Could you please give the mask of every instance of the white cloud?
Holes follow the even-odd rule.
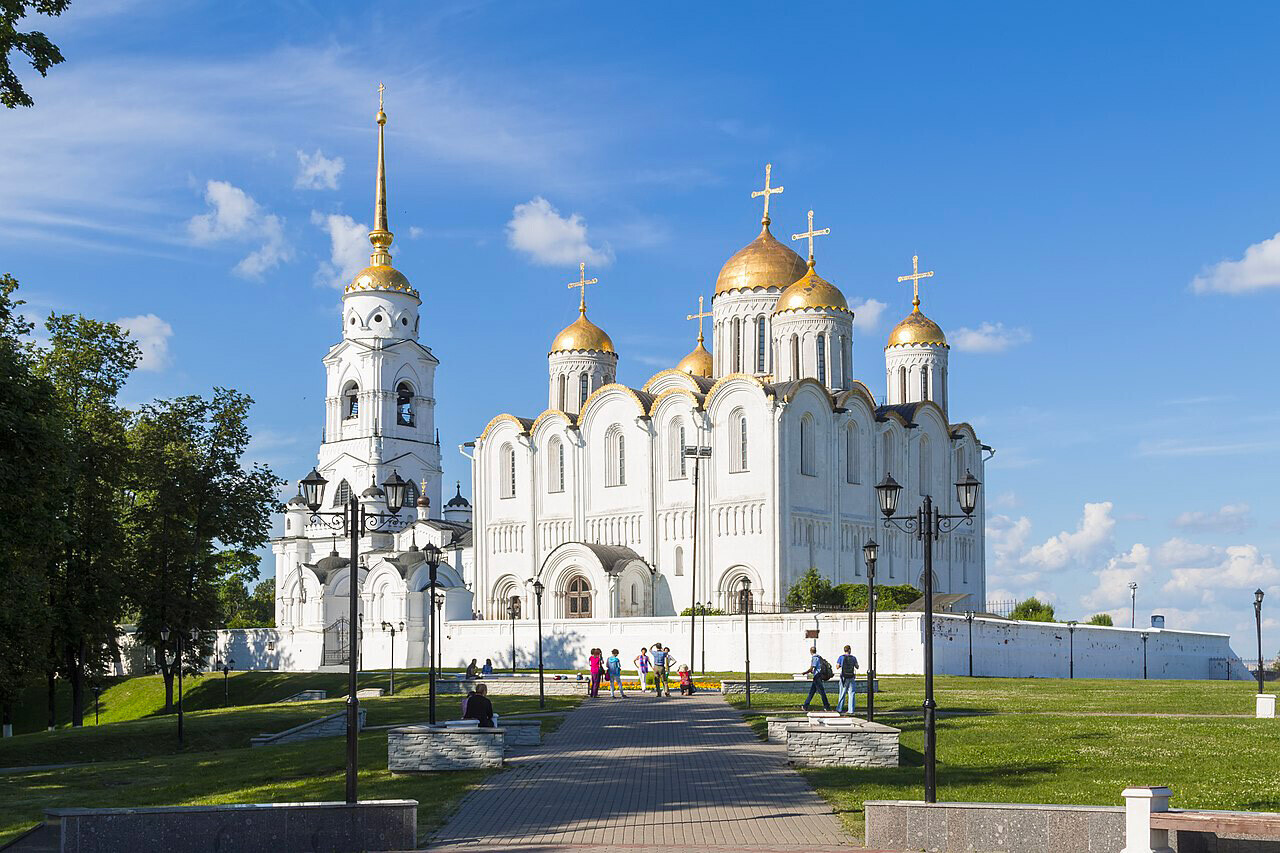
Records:
[[[370,246],[368,239],[369,227],[356,221],[348,215],[336,214],[326,215],[313,211],[311,215],[311,222],[326,231],[330,239],[331,249],[330,259],[320,264],[316,275],[318,282],[340,288],[345,287],[361,269],[368,265]]]
[[[1111,557],[1104,567],[1094,572],[1097,581],[1094,589],[1081,597],[1081,603],[1088,609],[1114,608],[1111,612],[1117,623],[1121,624],[1118,616],[1121,606],[1129,602],[1131,594],[1127,584],[1137,582],[1140,588],[1145,586],[1153,571],[1150,548],[1137,542],[1126,553]]]
[[[955,330],[951,337],[951,344],[958,351],[978,353],[999,353],[1031,340],[1031,333],[1024,328],[1007,328],[1001,323],[983,322],[977,329],[962,327]]]
[[[419,239],[425,234],[425,230],[418,226],[411,226],[408,230],[408,234],[411,239]]]
[[[1020,563],[1050,570],[1057,570],[1073,564],[1083,563],[1096,556],[1098,552],[1110,543],[1115,522],[1111,515],[1113,504],[1108,501],[1096,503],[1085,503],[1080,523],[1074,532],[1064,531],[1029,549],[1020,559]]]
[[[1139,442],[1137,451],[1139,456],[1205,456],[1234,455],[1275,449],[1280,443],[1273,438],[1222,443],[1201,442],[1179,439],[1163,439],[1143,440]]]
[[[346,166],[342,157],[326,158],[318,148],[313,155],[300,150],[297,151],[299,170],[295,180],[295,189],[327,190],[336,190],[339,186],[339,178]]]
[[[269,214],[248,194],[228,182],[209,180],[206,185],[204,198],[211,211],[191,217],[187,224],[188,234],[195,243],[205,245],[227,242],[261,242],[260,246],[240,261],[233,270],[236,274],[246,278],[260,279],[265,272],[293,258],[294,250],[285,239],[282,220],[274,214]]]
[[[1223,505],[1216,512],[1190,511],[1182,513],[1173,521],[1174,526],[1183,529],[1201,532],[1214,532],[1235,533],[1242,532],[1253,525],[1249,504],[1243,503]]]
[[[1259,587],[1268,587],[1280,583],[1280,569],[1269,555],[1262,554],[1256,545],[1233,545],[1225,548],[1207,548],[1198,564],[1187,567],[1171,567],[1169,571],[1170,578],[1161,589],[1166,594],[1187,593],[1207,604],[1216,600],[1216,593],[1224,589],[1246,591]]]
[[[1273,237],[1247,247],[1241,260],[1225,260],[1203,270],[1191,283],[1191,289],[1197,293],[1216,292],[1220,293],[1239,294],[1280,286],[1280,232]]]
[[[887,304],[873,298],[863,300],[850,303],[850,308],[854,315],[854,329],[864,332],[872,332],[878,327],[882,315],[887,306]]]
[[[565,218],[544,198],[538,196],[527,202],[515,206],[512,218],[506,226],[509,247],[525,254],[535,263],[543,265],[571,265],[583,262],[593,265],[606,265],[613,260],[613,252],[607,243],[597,248],[589,245],[586,221],[576,212]]]
[[[132,338],[137,342],[141,350],[141,358],[137,369],[145,371],[161,371],[171,363],[171,359],[168,344],[173,332],[171,325],[155,314],[146,314],[137,316],[120,318],[115,321],[117,325],[127,330]]]

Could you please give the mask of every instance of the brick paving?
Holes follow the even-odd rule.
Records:
[[[855,843],[827,804],[786,763],[785,749],[759,740],[736,711],[717,693],[704,692],[691,697],[653,698],[652,694],[629,693],[627,699],[587,699],[533,754],[491,778],[464,799],[455,815],[433,838],[429,849],[456,851],[500,848],[527,851],[626,849],[638,853],[675,848],[726,851],[838,850]]]

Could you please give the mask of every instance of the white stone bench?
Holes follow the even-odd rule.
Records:
[[[791,722],[785,725],[784,732],[789,763],[800,767],[899,767],[899,729],[851,717],[834,726],[828,720]]]
[[[388,769],[393,773],[441,771],[501,767],[506,746],[504,728],[481,728],[477,725],[459,726],[422,724],[395,728],[388,731]]]

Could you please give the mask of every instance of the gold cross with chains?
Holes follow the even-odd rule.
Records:
[[[815,230],[813,226],[814,211],[812,209],[808,211],[808,231],[801,233],[792,235],[791,240],[807,239],[809,260],[812,265],[814,258],[814,252],[813,241],[814,237],[828,235],[831,233],[829,228]]]
[[[898,282],[912,281],[913,285],[913,306],[917,308],[920,304],[919,293],[919,280],[925,278],[934,277],[934,271],[920,272],[918,268],[918,255],[913,255],[912,263],[913,267],[913,273],[909,275],[898,276]]]
[[[379,100],[379,110],[382,111],[384,106],[383,99],[383,94],[386,88],[382,82],[379,82],[378,86]]]
[[[784,192],[784,187],[780,186],[776,187],[770,187],[771,171],[771,163],[767,163],[766,166],[764,189],[752,192],[752,198],[764,197],[764,208],[763,221],[768,224],[769,218],[770,195],[779,194]]]
[[[585,275],[585,263],[580,263],[580,279],[575,282],[571,282],[566,286],[569,288],[580,288],[580,312],[585,313],[585,294],[586,286],[593,284],[598,283],[598,278],[587,279]]]
[[[699,326],[698,342],[702,343],[704,339],[703,332],[703,318],[709,317],[713,316],[712,312],[704,312],[704,297],[699,295],[699,312],[696,314],[688,314],[686,320],[692,320],[697,319]]]

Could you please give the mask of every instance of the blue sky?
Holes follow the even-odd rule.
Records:
[[[1139,581],[1138,614],[1165,613],[1169,626],[1231,631],[1242,654],[1252,648],[1252,589],[1261,585],[1280,608],[1280,512],[1272,484],[1280,463],[1274,351],[1280,303],[1280,180],[1271,167],[1280,118],[1273,39],[1280,10],[1258,5],[1211,9],[1193,4],[818,4],[787,13],[775,3],[606,9],[597,4],[350,4],[78,0],[62,19],[41,23],[68,58],[44,80],[23,71],[37,108],[0,113],[0,251],[35,314],[54,309],[128,321],[150,354],[127,390],[131,402],[231,385],[256,398],[254,455],[294,480],[312,465],[322,422],[323,354],[340,333],[336,282],[365,262],[371,212],[376,82],[387,83],[389,194],[396,263],[424,295],[422,338],[442,360],[436,391],[443,446],[469,441],[498,410],[532,415],[545,405],[545,347],[573,317],[578,256],[592,258],[591,314],[620,348],[619,380],[636,385],[692,348],[697,295],[710,296],[721,263],[756,233],[763,163],[774,163],[774,234],[801,231],[808,208],[833,235],[818,242],[819,269],[858,307],[854,373],[881,395],[886,331],[909,309],[910,289],[896,283],[915,253],[938,274],[924,285],[924,307],[952,339],[951,418],[970,422],[997,452],[987,469],[991,597],[1041,595],[1054,601],[1061,619],[1128,610],[1128,581]],[[445,479],[469,479],[463,457],[448,451]]]

